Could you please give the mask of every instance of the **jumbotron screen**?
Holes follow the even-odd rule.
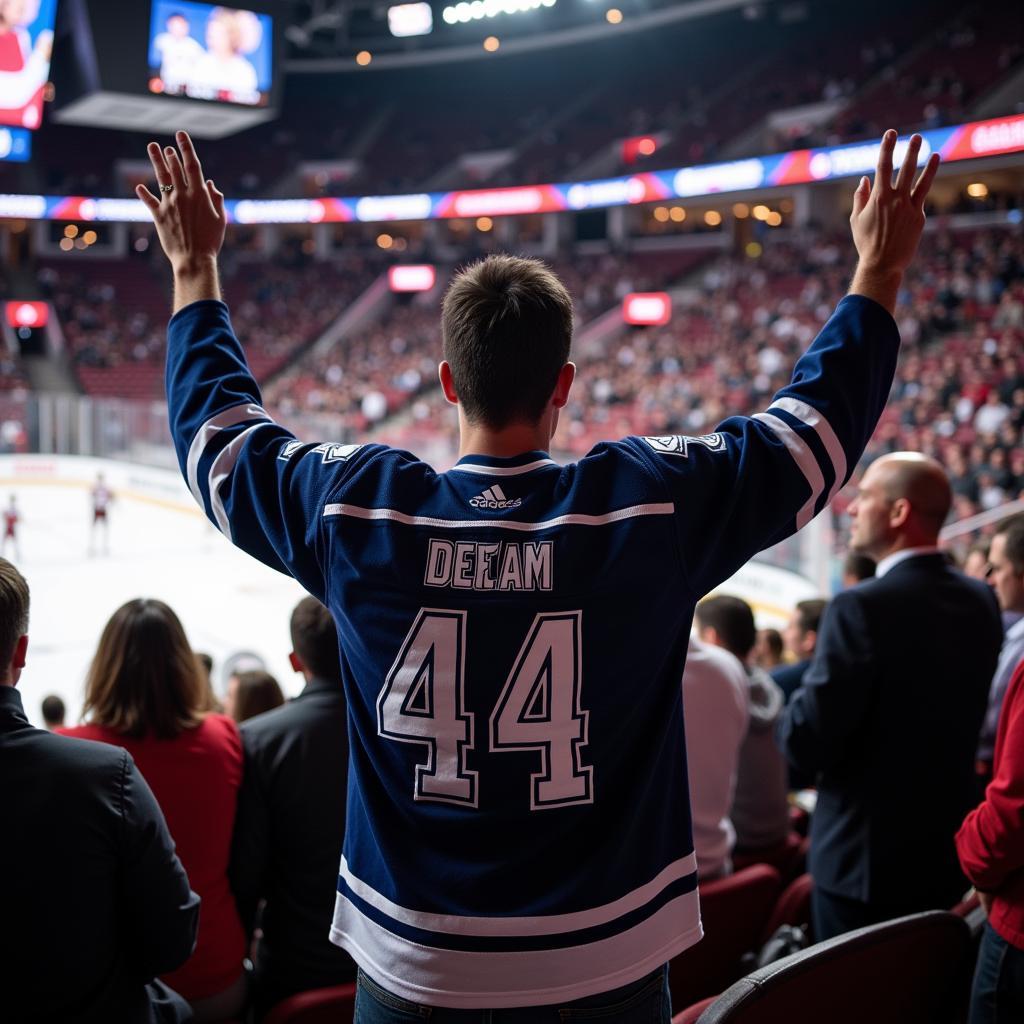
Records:
[[[149,90],[154,93],[253,106],[266,105],[272,87],[273,19],[268,15],[242,9],[176,0],[153,0],[149,48]]]
[[[49,75],[57,0],[10,0],[0,4],[0,124],[31,129],[39,128],[41,120],[44,92]]]

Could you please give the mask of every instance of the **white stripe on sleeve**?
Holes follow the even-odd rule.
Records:
[[[811,489],[810,496],[796,515],[796,526],[798,530],[802,528],[813,518],[816,503],[825,486],[824,478],[815,456],[808,446],[790,426],[778,417],[770,413],[758,413],[752,418],[762,423],[783,442],[806,479]]]
[[[204,509],[204,503],[199,485],[198,468],[200,460],[213,439],[221,431],[250,420],[270,421],[270,416],[259,406],[249,402],[230,408],[219,413],[204,423],[194,437],[188,451],[186,466],[186,477],[189,488],[197,503]]]
[[[219,487],[232,473],[241,451],[253,432],[262,427],[274,425],[271,421],[265,420],[254,424],[235,436],[228,445],[219,452],[211,467],[208,480],[211,512],[221,532],[230,540],[232,539],[231,529],[227,514],[219,494]]]
[[[845,482],[848,468],[846,454],[843,447],[830,423],[820,411],[806,403],[791,397],[783,397],[772,404],[768,410],[781,409],[815,430],[831,461],[835,478],[827,499],[826,504],[831,502]]]

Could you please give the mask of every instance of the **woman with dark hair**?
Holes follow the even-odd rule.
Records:
[[[262,669],[235,673],[229,678],[224,703],[224,711],[239,723],[282,705],[285,700],[281,687],[274,676]]]
[[[105,627],[87,677],[82,726],[62,731],[67,735],[119,745],[129,750],[161,806],[192,886],[202,899],[198,939],[194,953],[183,967],[161,979],[191,1002],[197,1022],[214,1021],[237,1015],[246,1000],[243,967],[245,938],[226,876],[243,761],[241,743],[236,724],[227,716],[207,712],[207,689],[181,623],[170,607],[158,600],[136,598],[117,610]]]

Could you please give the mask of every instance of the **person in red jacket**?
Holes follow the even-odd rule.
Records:
[[[961,867],[977,889],[988,918],[981,944],[973,985],[969,1024],[996,1024],[1003,1021],[1024,1021],[1024,660],[1017,666],[1006,693],[997,730],[993,766],[993,778],[987,787],[983,802],[968,814],[955,838]]]
[[[243,769],[242,742],[235,722],[224,715],[206,712],[206,687],[180,621],[171,608],[159,600],[135,599],[117,610],[105,627],[87,677],[84,716],[88,724],[61,731],[70,736],[105,742],[128,750],[157,799],[192,886],[202,899],[197,945],[189,961],[161,979],[190,1002],[197,1022],[219,1021],[240,1014],[246,995],[243,967],[246,939],[227,877],[230,848]]]

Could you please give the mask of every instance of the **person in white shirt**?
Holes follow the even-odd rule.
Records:
[[[241,54],[258,48],[260,24],[252,13],[219,7],[211,12],[206,27],[207,52],[197,62],[193,81],[198,89],[215,97],[220,93],[227,93],[234,102],[256,103],[259,98],[258,79],[254,65]]]
[[[192,80],[197,64],[204,55],[204,50],[201,44],[191,36],[188,19],[181,13],[175,12],[166,20],[166,31],[157,36],[154,45],[161,58],[161,63],[159,76],[167,92],[178,92]]]
[[[693,838],[700,880],[704,881],[731,873],[731,854],[735,841],[735,831],[729,816],[734,797],[740,751],[749,724],[746,673],[740,661],[728,652],[691,637],[682,681],[686,746],[691,800]]]

